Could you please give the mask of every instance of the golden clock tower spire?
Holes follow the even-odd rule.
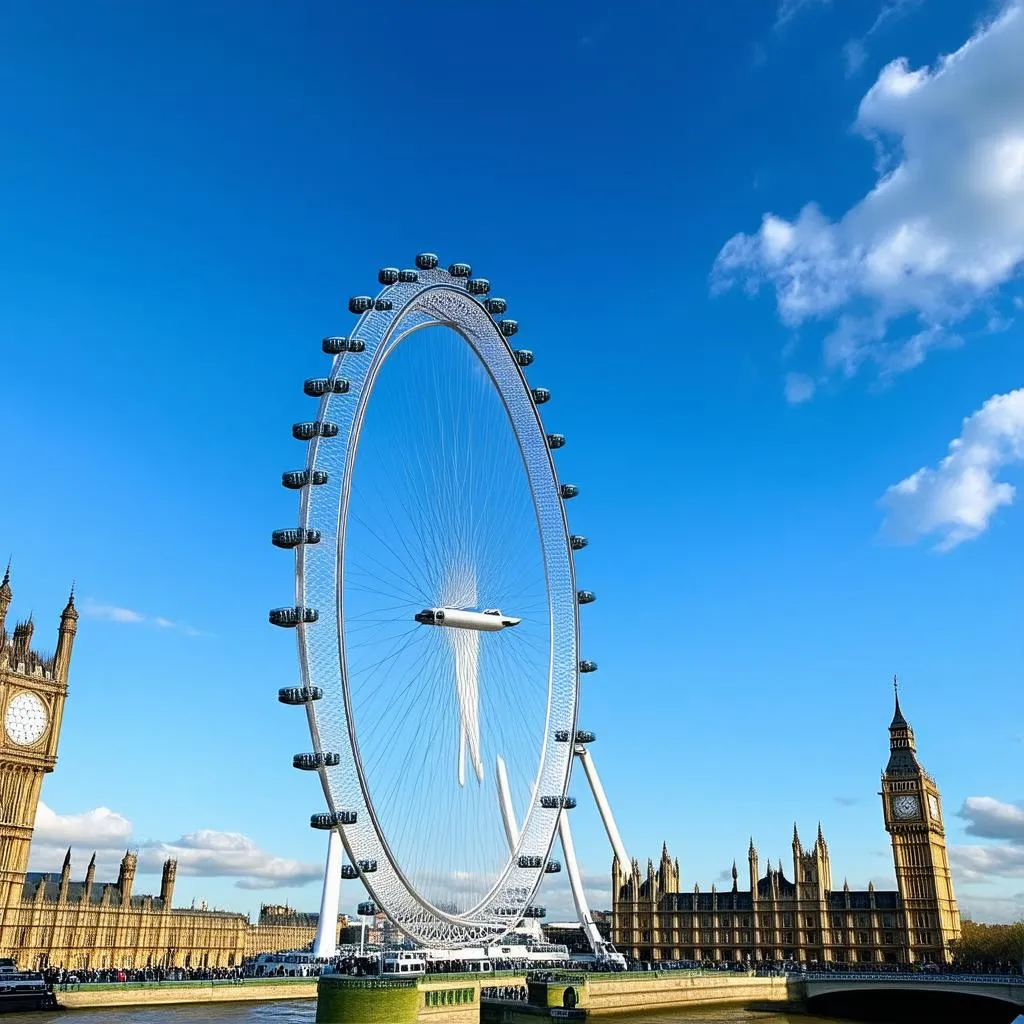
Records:
[[[890,727],[890,757],[882,778],[883,811],[886,830],[890,833],[900,900],[906,919],[907,948],[905,952],[908,961],[946,963],[951,959],[951,944],[960,937],[960,918],[953,891],[946,849],[939,791],[934,779],[923,769],[917,759],[914,733],[902,712],[899,701],[898,680],[894,676],[895,708]]]

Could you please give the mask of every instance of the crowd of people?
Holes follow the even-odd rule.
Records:
[[[115,968],[67,970],[63,968],[49,968],[43,972],[44,980],[51,985],[69,989],[84,984],[199,981],[242,981],[241,968],[176,968],[148,967],[144,968]]]
[[[481,998],[499,999],[525,1002],[528,997],[528,991],[525,986],[505,985],[497,986],[485,986],[481,987],[480,994]]]

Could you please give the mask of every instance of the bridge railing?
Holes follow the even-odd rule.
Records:
[[[975,985],[980,984],[1007,985],[1024,985],[1024,978],[1018,975],[962,974],[883,972],[798,972],[789,976],[807,981],[884,981],[892,983],[934,983]]]

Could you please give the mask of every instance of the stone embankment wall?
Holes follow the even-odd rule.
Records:
[[[315,978],[302,979],[248,979],[240,983],[181,982],[98,985],[56,991],[58,1005],[64,1009],[104,1008],[138,1006],[152,1006],[193,1003],[228,1003],[232,1002],[313,999],[317,995]]]
[[[783,977],[760,977],[724,973],[717,975],[694,975],[684,972],[651,973],[638,974],[591,975],[580,993],[579,1007],[587,1011],[589,1017],[638,1010],[672,1009],[733,1003],[786,1004],[792,1001],[787,979]]]

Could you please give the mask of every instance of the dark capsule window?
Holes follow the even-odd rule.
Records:
[[[378,281],[383,285],[392,285],[398,282],[400,278],[400,272],[398,268],[386,267],[379,270],[378,275]]]
[[[414,283],[418,281],[418,271],[411,269],[404,269],[399,272],[399,281],[402,283]]]
[[[418,269],[423,270],[430,270],[435,269],[438,265],[438,256],[432,253],[421,253],[416,256],[415,262]]]

